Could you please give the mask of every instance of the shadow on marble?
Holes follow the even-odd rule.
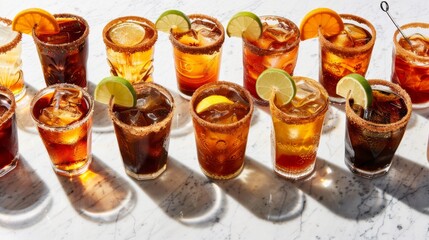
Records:
[[[26,94],[21,100],[17,102],[16,115],[17,125],[20,130],[30,133],[34,134],[38,134],[38,132],[35,124],[31,116],[30,109],[30,105],[33,98],[38,91],[33,87],[32,86],[27,84],[26,87]]]
[[[41,221],[50,209],[52,206],[52,199],[48,187],[32,168],[28,164],[26,160],[21,155],[16,168],[4,176],[0,178],[0,226],[13,229],[19,229],[29,227]]]
[[[70,178],[58,175],[57,176],[73,208],[83,217],[92,221],[101,223],[114,222],[126,216],[132,211],[136,204],[136,194],[134,190],[127,181],[120,176],[112,169],[103,163],[103,162],[93,155],[93,159],[88,171],[76,177]]]
[[[172,122],[171,137],[176,138],[187,135],[193,131],[192,118],[190,112],[190,105],[189,101],[180,96],[175,90],[168,89],[169,93],[170,92],[174,99],[175,106],[175,110]]]
[[[113,126],[109,113],[108,105],[100,103],[94,100],[93,124],[92,128],[94,132],[102,133],[105,132],[112,132],[114,131]],[[88,80],[88,91],[93,98],[94,98],[94,91],[96,87],[96,85]]]
[[[215,183],[258,218],[273,222],[284,222],[299,217],[304,209],[306,200],[304,194],[292,184],[278,176],[271,170],[256,161],[246,156],[245,162],[245,166],[241,174],[234,179],[222,181],[215,181]]]
[[[139,181],[135,180],[136,184],[170,217],[185,225],[197,227],[208,227],[219,221],[224,212],[225,198],[224,194],[218,186],[202,175],[193,171],[182,164],[174,158],[169,157],[167,169],[161,176],[154,180]]]
[[[396,155],[393,160],[391,168],[387,174],[379,178],[373,180],[373,183],[376,187],[412,208],[422,213],[429,215],[429,168],[419,164],[400,156]],[[395,201],[390,201],[390,204],[395,204]],[[426,161],[422,161],[422,164],[426,164]]]
[[[312,177],[304,181],[294,182],[294,185],[339,216],[349,219],[360,220],[372,218],[383,212],[386,206],[386,199],[381,190],[377,188],[368,180],[355,176],[351,172],[342,169],[333,164],[328,162],[324,159],[318,158],[316,164],[316,170]]]

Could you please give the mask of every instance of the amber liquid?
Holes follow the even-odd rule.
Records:
[[[7,166],[11,164],[13,160],[17,157],[18,153],[18,148],[17,129],[16,124],[15,115],[4,122],[0,126],[0,170]],[[0,112],[6,112],[11,107],[10,102],[7,98],[0,94]]]
[[[88,44],[87,39],[83,39],[83,43],[72,46],[58,46],[52,47],[38,44],[38,51],[43,70],[45,81],[47,86],[57,83],[69,83],[77,85],[86,89],[87,84],[86,73],[86,62],[88,54]],[[86,27],[83,23],[75,19],[67,18],[61,19],[57,19],[60,29],[59,33],[53,35],[43,34],[36,36],[44,43],[57,45],[62,44],[67,44],[77,40],[84,34]]]

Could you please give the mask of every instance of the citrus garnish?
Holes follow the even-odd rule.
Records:
[[[269,68],[262,72],[259,76],[256,82],[256,86],[255,86],[258,96],[265,100],[269,100],[273,91],[274,91],[276,96],[276,100],[280,102],[283,105],[288,103],[292,100],[296,93],[296,88],[295,83],[291,76],[285,71],[281,69],[273,68]]]
[[[31,34],[34,28],[37,33],[52,34],[59,33],[60,29],[55,17],[48,12],[42,9],[38,8],[29,8],[18,13],[14,18],[12,24],[12,30],[27,34]]]
[[[311,38],[317,37],[319,29],[320,28],[323,35],[327,37],[339,34],[344,28],[343,22],[340,16],[334,11],[328,8],[318,8],[313,10],[306,14],[300,25],[301,40],[305,40]]]
[[[157,30],[169,33],[170,31],[177,32],[185,32],[190,30],[191,28],[191,23],[189,19],[183,12],[176,10],[168,10],[163,13],[160,16],[156,21],[155,25]]]
[[[98,83],[94,92],[94,96],[95,100],[101,103],[108,104],[112,96],[115,98],[113,100],[116,105],[127,107],[131,107],[135,106],[136,102],[136,93],[133,87],[130,82],[120,77],[114,76],[104,78],[101,82]]]
[[[362,76],[356,73],[352,73],[340,79],[341,80],[337,83],[336,90],[336,94],[337,94],[345,98],[350,94],[350,98],[354,99],[354,103],[360,105],[365,109],[372,105],[372,90],[370,85],[366,79]]]
[[[145,35],[145,31],[144,27],[136,23],[129,22],[125,22],[117,25],[109,31],[109,36],[112,41],[116,44],[124,46],[133,46],[138,44],[144,40]]]
[[[251,41],[255,41],[261,36],[262,32],[262,25],[261,21],[258,16],[251,12],[239,12],[233,16],[229,21],[227,27],[227,33],[229,37],[237,37],[244,38]]]
[[[226,97],[221,95],[210,95],[199,102],[195,110],[198,113],[204,112],[212,106],[219,104],[231,104],[235,103]]]

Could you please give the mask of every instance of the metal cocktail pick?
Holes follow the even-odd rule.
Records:
[[[389,17],[393,23],[396,27],[403,37],[407,42],[413,50],[414,50],[411,42],[407,36],[402,32],[400,28],[394,20],[390,15],[388,11],[389,10],[389,6],[387,2],[386,1],[382,1],[380,4],[381,9],[385,12],[386,12]]]

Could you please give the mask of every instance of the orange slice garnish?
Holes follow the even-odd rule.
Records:
[[[311,38],[318,37],[319,27],[323,35],[327,37],[339,34],[344,28],[344,25],[340,16],[334,11],[328,8],[318,8],[313,10],[306,14],[306,15],[302,21],[300,26],[301,40],[305,40]]]
[[[60,31],[59,26],[54,16],[48,12],[42,9],[36,8],[32,8],[21,11],[17,14],[13,20],[12,25],[12,30],[31,35],[34,27],[37,33],[52,34],[58,33]]]

